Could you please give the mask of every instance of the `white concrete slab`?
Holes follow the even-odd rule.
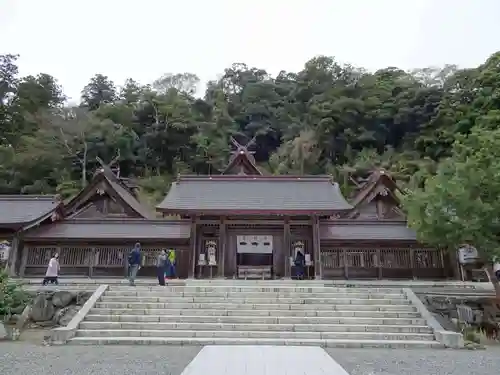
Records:
[[[295,346],[205,346],[180,375],[289,375],[349,375],[336,361],[327,354],[325,350],[319,347]]]

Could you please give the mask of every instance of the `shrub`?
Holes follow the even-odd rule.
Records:
[[[28,293],[25,292],[20,284],[17,283],[10,280],[6,272],[0,270],[0,318],[3,318],[4,320],[9,319],[13,312],[24,306],[28,303],[30,298]]]

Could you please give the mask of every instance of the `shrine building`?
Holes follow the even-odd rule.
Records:
[[[179,176],[161,203],[153,211],[139,201],[136,186],[104,164],[88,185],[70,200],[63,202],[56,196],[0,196],[0,235],[12,243],[6,268],[11,274],[23,277],[44,276],[50,256],[55,253],[60,254],[61,276],[124,277],[128,253],[136,242],[141,242],[144,263],[138,277],[154,277],[157,254],[160,250],[172,248],[176,250],[178,276],[182,278],[213,278],[274,279],[289,278],[292,274],[293,258],[299,249],[305,254],[308,279],[440,279],[452,277],[454,268],[446,252],[419,243],[413,230],[407,227],[405,215],[400,208],[399,191],[396,181],[384,170],[375,170],[366,180],[354,181],[357,191],[348,199],[342,195],[339,185],[329,176],[264,175],[258,167],[250,150],[233,140],[235,147],[227,167],[218,175]]]

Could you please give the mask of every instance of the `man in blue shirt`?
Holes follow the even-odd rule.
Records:
[[[129,273],[129,283],[131,286],[135,286],[135,281],[137,274],[138,270],[140,269],[141,261],[140,243],[136,243],[133,249],[130,253],[128,257]]]

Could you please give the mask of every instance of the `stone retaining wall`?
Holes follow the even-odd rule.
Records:
[[[24,306],[18,308],[7,323],[12,324],[16,323],[17,327],[21,329],[26,325],[33,327],[49,327],[66,326],[76,314],[79,310],[91,296],[93,292],[81,291],[74,292],[70,291],[40,291],[31,293],[33,298],[32,302],[28,307],[28,309]]]

